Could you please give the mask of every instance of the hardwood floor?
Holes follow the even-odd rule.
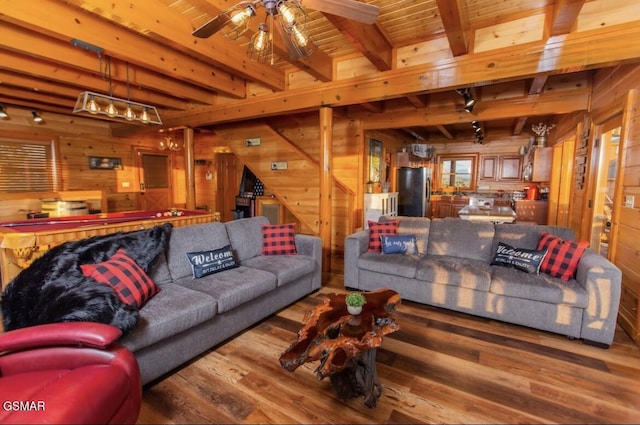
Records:
[[[334,273],[319,292],[309,296],[205,354],[173,374],[144,390],[142,408],[138,423],[488,423],[640,423],[640,348],[618,327],[613,345],[605,350],[557,335],[404,301],[396,313],[402,330],[385,337],[383,345],[378,351],[377,368],[384,389],[375,409],[367,409],[359,398],[344,402],[335,398],[328,380],[318,381],[313,372],[315,364],[306,364],[291,374],[280,367],[278,357],[294,340],[305,312],[321,302],[325,294],[343,290],[342,276]]]

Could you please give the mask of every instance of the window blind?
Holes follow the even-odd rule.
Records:
[[[0,192],[13,192],[54,191],[56,184],[55,178],[56,174],[55,159],[52,142],[22,141],[0,140]]]

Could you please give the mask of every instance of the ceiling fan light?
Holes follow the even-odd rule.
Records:
[[[259,26],[258,31],[253,36],[247,50],[247,55],[249,59],[260,63],[270,63],[272,66],[274,62],[271,34],[266,24],[262,22]]]
[[[252,17],[256,15],[255,8],[251,4],[244,7],[240,4],[235,8],[230,11],[226,12],[232,25],[230,29],[225,32],[225,36],[232,39],[236,39],[245,32],[247,31],[249,22]]]
[[[291,29],[291,31],[292,37],[296,44],[302,47],[306,47],[308,45],[309,41],[309,36],[306,30],[302,30],[295,25],[293,25]]]
[[[278,13],[285,24],[291,26],[295,24],[299,19],[297,15],[299,15],[300,8],[294,5],[291,5],[284,1],[281,1],[277,6]],[[304,11],[301,12],[304,14]]]

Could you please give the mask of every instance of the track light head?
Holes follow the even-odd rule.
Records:
[[[44,123],[44,119],[39,115],[37,111],[32,111],[33,121],[38,124],[40,124]]]

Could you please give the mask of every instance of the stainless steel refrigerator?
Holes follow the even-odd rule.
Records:
[[[403,216],[414,216],[418,217],[429,216],[429,203],[431,192],[431,183],[432,169],[423,167],[417,168],[402,167],[397,170],[398,211],[398,215]]]

